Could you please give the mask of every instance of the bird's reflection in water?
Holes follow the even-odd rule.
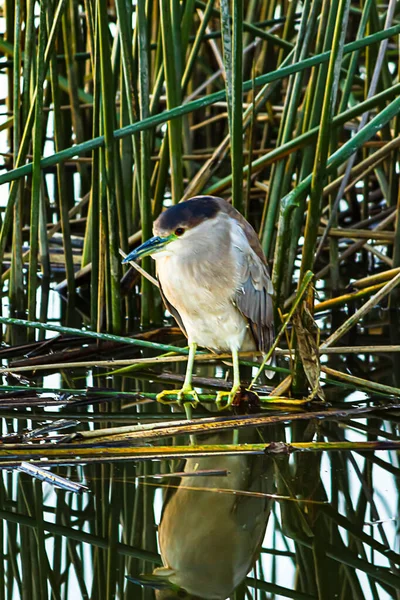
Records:
[[[187,460],[184,469],[188,473],[203,470],[227,470],[227,475],[186,476],[182,478],[167,490],[159,530],[159,545],[164,566],[155,570],[153,574],[166,584],[166,588],[155,591],[157,600],[166,600],[174,598],[195,598],[223,600],[229,597],[250,571],[258,557],[264,537],[272,501],[267,497],[257,496],[257,493],[272,494],[274,490],[272,458],[256,455],[225,456],[193,458]],[[202,444],[223,444],[232,443],[232,433],[222,433],[200,439]],[[250,430],[241,435],[240,442],[260,442],[257,430]],[[218,492],[214,490],[228,490]]]

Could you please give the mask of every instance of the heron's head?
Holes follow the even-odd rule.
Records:
[[[221,210],[220,199],[210,196],[198,196],[170,207],[158,217],[153,226],[154,236],[129,254],[123,261],[124,263],[137,260],[146,256],[151,256],[155,259],[165,256],[187,252],[188,247],[195,245],[201,246],[212,242],[218,217],[224,214]]]

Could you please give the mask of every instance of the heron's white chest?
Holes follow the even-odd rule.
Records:
[[[212,263],[201,258],[194,263],[186,262],[179,257],[170,256],[157,260],[157,270],[163,292],[167,299],[178,312],[186,330],[189,342],[194,342],[201,346],[218,351],[229,351],[242,348],[245,341],[251,340],[247,323],[232,301],[235,291],[236,283],[231,276],[227,259],[224,264],[218,261]]]

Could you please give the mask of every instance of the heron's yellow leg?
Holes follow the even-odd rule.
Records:
[[[199,402],[198,393],[192,388],[192,376],[197,344],[195,343],[189,343],[189,354],[185,378],[183,386],[180,390],[165,390],[158,394],[156,398],[157,401],[165,404],[176,402],[180,405],[187,403],[190,403],[194,408]]]
[[[218,391],[216,399],[216,404],[219,410],[223,410],[231,406],[234,401],[237,394],[240,390],[241,387],[240,376],[239,359],[237,350],[232,350],[233,372],[233,388],[229,391]]]

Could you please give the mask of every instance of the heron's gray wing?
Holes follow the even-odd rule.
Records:
[[[235,244],[236,256],[241,268],[239,285],[233,299],[234,303],[243,315],[247,318],[258,350],[264,353],[268,351],[273,342],[273,305],[272,301],[273,289],[270,278],[266,259],[256,233],[246,219],[231,205],[223,199],[216,198],[222,211],[235,221],[238,227]]]
[[[241,313],[247,318],[258,350],[263,353],[267,353],[273,342],[274,333],[273,322],[273,303],[272,299],[273,291],[272,285],[266,263],[259,257],[249,245],[243,244],[238,248],[241,266],[240,281],[233,299],[234,303]]]
[[[186,337],[188,337],[185,328],[181,319],[179,313],[176,309],[167,299],[164,293],[163,292],[160,280],[158,279],[160,294],[163,301],[167,309],[174,318],[176,321],[178,325]]]

